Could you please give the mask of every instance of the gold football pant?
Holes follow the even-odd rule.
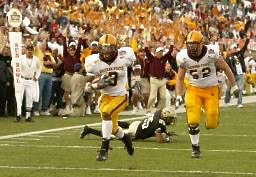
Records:
[[[219,91],[218,86],[214,86],[205,88],[196,87],[189,85],[188,84],[185,99],[186,106],[187,118],[188,125],[193,125],[200,124],[201,107],[202,108],[203,108],[205,112],[205,118],[206,116],[205,124],[206,128],[217,128],[219,120]]]
[[[128,101],[127,96],[112,96],[102,95],[101,99],[99,103],[99,108],[102,118],[102,113],[107,113],[111,116],[112,120],[113,127],[112,130],[112,134],[114,134],[117,132],[118,128],[118,114],[125,109],[128,105]]]
[[[254,74],[251,74],[251,79],[254,85],[255,83],[256,85],[256,73],[252,73]]]

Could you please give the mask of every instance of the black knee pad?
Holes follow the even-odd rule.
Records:
[[[194,125],[188,125],[189,130],[188,128],[188,130],[190,135],[195,135],[199,133],[200,132],[199,125],[200,124],[196,124]]]

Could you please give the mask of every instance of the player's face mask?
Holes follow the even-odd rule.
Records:
[[[197,42],[189,42],[188,44],[187,42],[187,47],[188,55],[191,56],[196,57],[200,56],[200,55],[202,52],[202,44]]]
[[[191,31],[187,36],[186,44],[187,48],[187,52],[190,57],[195,58],[201,55],[203,46],[203,43],[204,39],[202,34],[200,33],[202,32],[196,31]]]
[[[100,59],[103,61],[108,62],[114,61],[116,59],[117,55],[117,47],[116,45],[112,45],[104,44],[105,45],[100,45],[99,48]]]

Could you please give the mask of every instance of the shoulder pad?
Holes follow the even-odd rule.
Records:
[[[212,45],[214,44],[212,44],[208,45],[206,45],[208,50],[208,53],[211,54],[219,54],[219,49],[220,51],[219,46],[218,44]]]
[[[94,54],[92,55],[91,55],[85,58],[85,64],[84,64],[86,72],[90,73],[94,73],[95,68],[99,59],[99,54]]]
[[[181,51],[177,53],[176,58],[177,64],[178,66],[182,66],[184,64],[185,60],[188,56],[187,55],[187,49],[182,49]]]

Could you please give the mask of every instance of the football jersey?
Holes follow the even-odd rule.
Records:
[[[29,59],[25,56],[27,55],[21,55],[20,58],[21,73],[22,77],[28,78],[32,78],[31,79],[35,76],[37,78],[39,78],[41,71],[41,65],[39,59],[35,56],[33,56],[33,59]],[[13,63],[12,64],[13,66]]]
[[[127,67],[132,65],[136,58],[132,48],[128,47],[124,47],[119,49],[118,50],[118,55],[117,57],[110,65],[100,60],[99,55],[100,54],[96,54],[88,56],[85,60],[85,68],[87,73],[91,75],[97,76],[106,75],[111,76],[114,80],[115,81],[105,88],[101,89],[101,93],[105,95],[114,96],[123,96],[127,94],[126,84],[127,82]]]
[[[161,113],[160,111],[156,111],[153,116],[149,118],[142,120],[138,127],[136,132],[135,139],[144,139],[152,137],[156,136],[155,135],[155,132],[158,128],[160,131],[160,133],[162,133],[166,132],[166,125],[164,121],[165,120],[160,119],[160,115]]]
[[[178,65],[186,70],[186,76],[188,76],[189,82],[192,86],[203,87],[207,87],[211,86],[218,85],[218,81],[216,73],[216,66],[215,64],[219,58],[219,48],[214,45],[206,45],[207,50],[204,56],[198,61],[196,61],[190,58],[187,53],[187,49],[184,49],[179,52],[176,57]]]

